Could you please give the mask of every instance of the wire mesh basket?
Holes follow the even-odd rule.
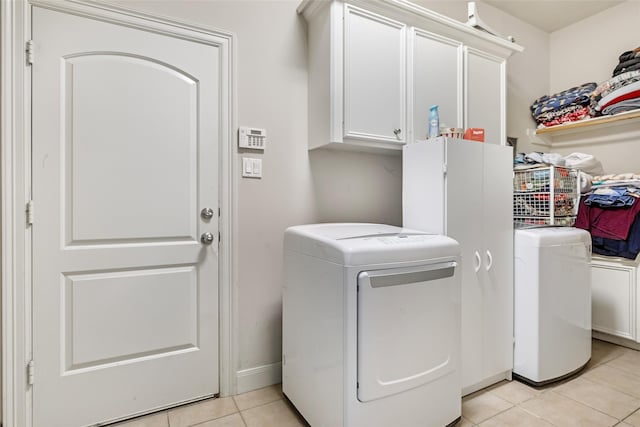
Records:
[[[574,225],[579,203],[578,175],[577,170],[561,167],[550,166],[532,169],[514,171],[513,215],[515,228],[535,226],[554,225],[570,226]]]

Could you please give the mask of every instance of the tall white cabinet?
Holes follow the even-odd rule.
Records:
[[[309,71],[309,148],[330,147],[382,152],[399,152],[404,144],[426,138],[429,106],[439,104],[440,122],[451,127],[484,127],[488,143],[506,145],[505,61],[512,53],[524,50],[521,46],[478,30],[407,1],[383,0],[304,0],[297,9],[304,16],[308,23]]]
[[[503,379],[510,379],[513,365],[513,254],[512,201],[512,147],[443,138],[410,144],[403,148],[403,226],[410,228],[450,236],[460,243],[462,251],[462,347],[461,362],[463,393],[465,395]]]

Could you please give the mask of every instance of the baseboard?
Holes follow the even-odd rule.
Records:
[[[592,337],[596,339],[608,342],[636,350],[640,350],[640,343],[636,342],[632,340],[604,333],[598,331],[592,330]]]
[[[512,380],[512,370],[509,370],[485,379],[475,384],[462,388],[462,396],[466,396],[477,391],[499,382],[503,380]]]
[[[265,387],[282,382],[282,366],[281,362],[260,366],[248,369],[242,370],[236,372],[236,393],[239,394]]]

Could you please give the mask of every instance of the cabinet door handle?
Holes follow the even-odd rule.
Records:
[[[487,260],[486,271],[488,271],[491,269],[493,261],[492,255],[490,251],[488,249],[486,252]]]
[[[394,135],[399,138],[400,132],[401,134],[401,129],[399,128],[393,130]]]
[[[479,271],[481,264],[481,259],[480,255],[478,251],[475,251],[474,255],[476,263],[475,267],[474,265],[474,271],[477,273]]]

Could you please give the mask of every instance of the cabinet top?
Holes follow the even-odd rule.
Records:
[[[382,13],[390,14],[399,17],[405,18],[405,23],[427,30],[432,31],[455,38],[464,43],[469,44],[471,40],[481,40],[505,51],[508,56],[514,53],[523,51],[524,47],[515,43],[478,29],[472,27],[461,22],[418,5],[407,0],[303,0],[297,8],[298,14],[302,14],[307,20],[311,20],[318,11],[329,5],[337,3],[341,4],[345,3],[370,9]]]

